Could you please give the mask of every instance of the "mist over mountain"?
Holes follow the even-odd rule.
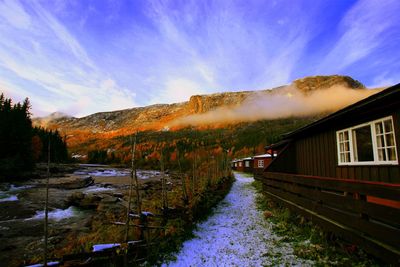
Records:
[[[377,92],[377,90],[366,89],[361,83],[347,76],[332,75],[334,76],[316,76],[295,80],[292,84],[266,90],[218,93],[207,95],[195,95],[185,102],[170,104],[161,104],[115,111],[97,113],[81,118],[74,118],[61,113],[54,113],[47,117],[34,119],[34,124],[56,129],[66,134],[72,134],[77,131],[81,133],[101,133],[126,134],[136,131],[178,129],[189,125],[196,126],[222,127],[227,123],[235,123],[295,116],[304,116],[324,112],[331,112],[362,99]]]

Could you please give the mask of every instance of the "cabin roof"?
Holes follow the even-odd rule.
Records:
[[[246,158],[241,159],[243,160],[252,160],[254,158],[252,157],[248,157]]]
[[[305,126],[294,131],[288,133],[283,136],[286,139],[292,139],[301,135],[318,130],[322,127],[327,127],[335,125],[343,119],[352,119],[351,115],[355,114],[361,110],[365,109],[367,110],[377,106],[381,109],[387,109],[389,106],[398,108],[400,96],[400,83],[372,95],[362,100],[348,106],[323,118]],[[376,112],[377,110],[375,107],[374,109]]]
[[[267,153],[266,154],[256,155],[252,158],[260,158],[271,157],[271,154]]]

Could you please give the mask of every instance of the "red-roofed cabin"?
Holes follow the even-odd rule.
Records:
[[[257,155],[253,157],[253,168],[255,173],[262,173],[264,169],[265,168],[270,164],[273,158],[273,157],[271,154],[267,153],[265,154]]]
[[[244,172],[251,173],[253,172],[253,158],[251,157],[246,157],[248,158],[244,158],[243,161],[244,168]]]
[[[237,166],[236,170],[242,172],[244,172],[244,163],[243,159],[238,159],[237,162]]]

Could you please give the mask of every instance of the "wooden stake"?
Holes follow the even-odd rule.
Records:
[[[183,174],[181,165],[180,160],[180,152],[178,147],[177,149],[177,155],[179,170],[179,174],[181,178],[182,187],[182,191],[183,197],[184,205],[187,205],[188,203],[188,198],[186,190],[186,183],[184,174]]]
[[[49,135],[48,146],[48,156],[47,169],[46,188],[45,208],[45,213],[44,232],[44,266],[47,266],[47,262],[48,256],[47,258],[48,252],[48,207],[49,191],[49,187],[50,167],[50,147],[51,143],[50,141],[50,137]]]
[[[131,209],[131,201],[133,188],[134,170],[134,158],[136,142],[136,134],[135,136],[135,143],[133,143],[132,138],[132,136],[130,136],[131,152],[131,170],[130,183],[130,187],[128,201],[128,205],[126,215],[126,223],[125,238],[125,242],[128,242],[129,234],[129,224],[130,216],[129,216]]]

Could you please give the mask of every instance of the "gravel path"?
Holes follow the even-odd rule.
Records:
[[[195,238],[184,242],[183,247],[180,252],[176,256],[176,261],[165,264],[162,266],[269,266],[267,265],[277,266],[281,265],[286,266],[310,266],[310,262],[304,261],[293,255],[293,249],[287,244],[279,241],[279,237],[271,233],[271,224],[264,219],[262,214],[256,207],[255,199],[256,193],[251,184],[254,180],[240,173],[235,173],[235,181],[230,192],[226,197],[216,208],[213,215],[209,217],[206,221],[198,225],[198,229],[194,232]]]

